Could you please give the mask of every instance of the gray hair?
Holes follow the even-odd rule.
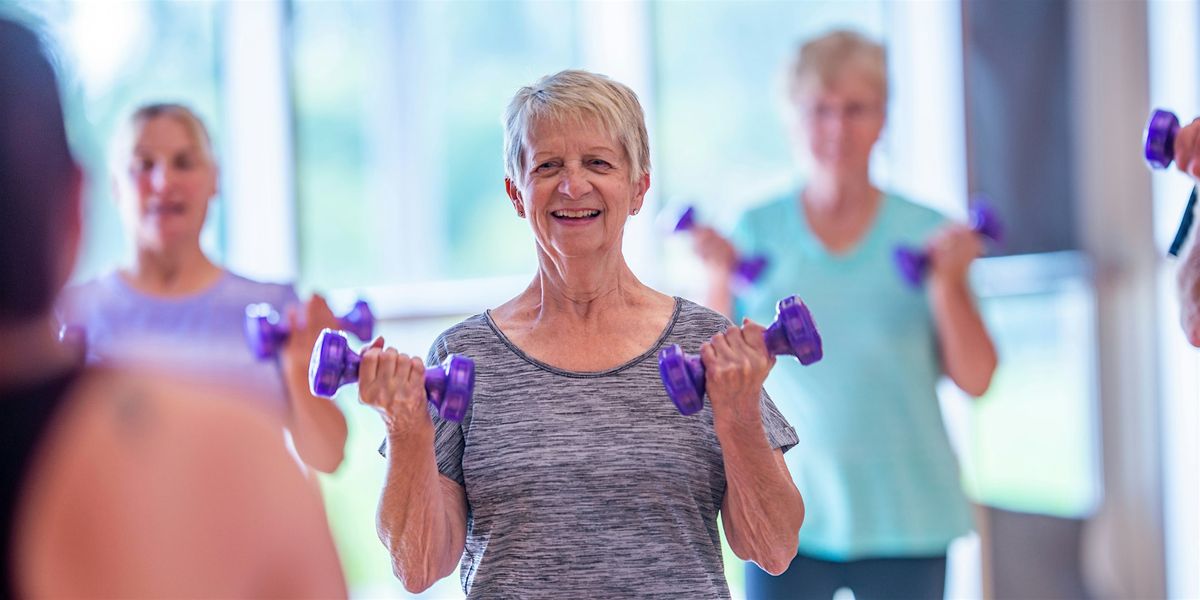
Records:
[[[124,122],[119,129],[110,148],[110,167],[113,173],[121,173],[127,166],[126,162],[141,129],[151,120],[161,117],[172,118],[181,124],[200,148],[204,158],[212,165],[216,164],[211,137],[202,119],[188,106],[176,103],[151,103],[138,106]]]
[[[787,92],[789,100],[795,100],[798,96],[807,92],[814,83],[824,87],[830,86],[849,69],[854,69],[868,77],[877,88],[886,104],[888,91],[886,52],[883,46],[861,34],[850,30],[833,30],[806,42],[799,47],[787,70]]]
[[[532,85],[523,87],[514,96],[504,113],[504,148],[506,177],[517,183],[522,183],[525,166],[525,139],[533,123],[538,120],[549,120],[557,122],[595,120],[604,130],[613,132],[631,164],[632,178],[636,179],[650,172],[649,143],[643,110],[635,93],[627,86],[605,76],[581,70],[566,70],[542,78]]]

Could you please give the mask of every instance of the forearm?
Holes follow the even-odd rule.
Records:
[[[996,350],[972,296],[965,278],[949,280],[934,277],[930,280],[929,294],[945,373],[964,391],[974,396],[981,396],[989,386],[997,364]]]
[[[1181,322],[1188,340],[1194,347],[1200,347],[1200,244],[1193,240],[1182,264],[1179,271],[1178,280],[1181,310]],[[1193,236],[1200,235],[1193,232]]]
[[[431,427],[426,430],[403,436],[389,436],[387,455],[388,466],[385,485],[380,500],[377,523],[379,537],[391,555],[394,573],[408,591],[418,593],[453,572],[460,560],[465,542],[465,510],[452,499],[438,471],[433,450],[433,431]]]
[[[342,462],[348,433],[346,418],[332,400],[311,395],[309,391],[306,368],[284,366],[283,373],[289,399],[289,410],[287,424],[297,452],[303,461],[315,469],[327,473],[333,473]]]
[[[803,500],[784,464],[779,451],[771,448],[760,421],[755,423],[716,423],[717,435],[722,449],[727,486],[722,509],[726,535],[730,546],[741,559],[753,561],[773,575],[785,571],[797,551],[799,530],[804,518]]]
[[[730,275],[709,270],[708,281],[705,293],[705,306],[733,320],[734,298]]]

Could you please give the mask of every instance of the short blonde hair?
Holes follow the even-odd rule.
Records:
[[[544,77],[532,85],[523,87],[515,94],[504,114],[504,151],[506,176],[514,182],[522,183],[525,166],[525,139],[534,121],[547,120],[557,122],[594,120],[606,131],[612,132],[632,165],[632,176],[634,180],[650,172],[648,137],[643,110],[635,93],[627,86],[602,75],[580,70],[566,70]]]
[[[834,30],[801,44],[789,66],[787,73],[787,89],[788,99],[794,101],[800,96],[810,91],[814,83],[822,87],[831,86],[849,70],[854,70],[866,76],[877,88],[885,104],[888,97],[888,87],[886,53],[884,46],[859,33],[848,30]]]
[[[114,173],[120,173],[125,169],[127,160],[140,130],[150,121],[159,117],[169,117],[182,124],[200,148],[205,159],[212,165],[216,164],[215,155],[210,135],[207,128],[196,112],[186,105],[175,103],[152,103],[142,105],[135,109],[119,128],[110,148],[110,166]]]

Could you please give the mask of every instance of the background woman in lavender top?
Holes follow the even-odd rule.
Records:
[[[177,368],[199,369],[252,388],[264,408],[282,420],[302,461],[318,470],[331,473],[342,461],[347,431],[346,419],[331,401],[310,395],[306,381],[307,363],[317,333],[324,327],[337,327],[335,318],[322,298],[315,295],[301,307],[292,286],[257,282],[235,275],[212,261],[201,248],[200,237],[211,200],[217,193],[218,171],[209,135],[203,123],[188,107],[174,104],[149,104],[133,112],[112,151],[113,184],[124,225],[133,247],[131,264],[84,284],[68,289],[59,307],[62,322],[85,327],[90,359],[123,353],[168,357]],[[257,362],[245,343],[242,332],[245,306],[266,301],[284,311],[293,332],[274,362]]]

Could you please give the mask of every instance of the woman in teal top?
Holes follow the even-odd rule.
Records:
[[[728,241],[710,228],[697,231],[696,248],[710,271],[709,305],[731,316],[771,321],[776,299],[798,293],[811,309],[825,344],[824,360],[809,367],[779,361],[765,386],[798,432],[799,443],[786,461],[806,499],[808,515],[800,536],[798,555],[785,575],[774,578],[750,564],[747,573],[748,598],[830,598],[839,587],[850,587],[858,598],[891,597],[940,598],[943,594],[948,543],[971,529],[970,509],[960,487],[957,463],[943,427],[935,387],[943,373],[971,396],[986,391],[996,364],[995,350],[976,308],[967,280],[968,265],[983,251],[980,240],[963,225],[948,223],[936,212],[875,188],[869,180],[868,159],[883,127],[887,94],[884,49],[856,33],[834,32],[804,44],[789,72],[789,90],[803,152],[811,158],[811,175],[805,186],[745,213]],[[900,243],[926,247],[932,255],[932,269],[922,289],[911,288],[899,277],[892,260],[893,247]],[[770,263],[754,287],[735,289],[731,281],[737,248],[744,255],[763,254]]]

